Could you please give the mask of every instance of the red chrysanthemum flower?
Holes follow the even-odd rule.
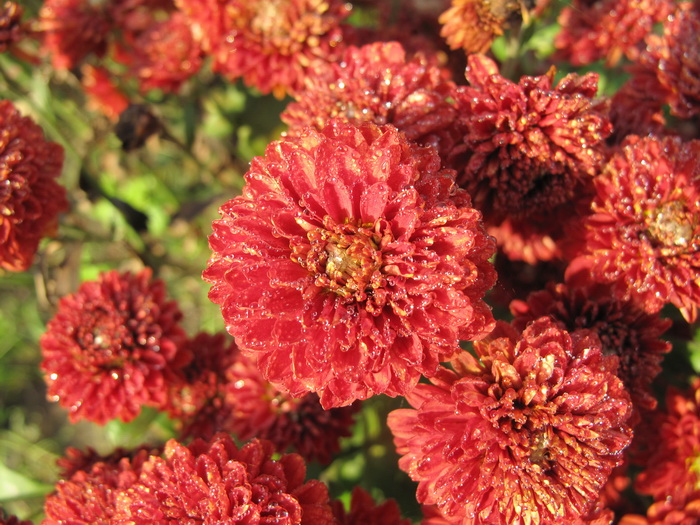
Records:
[[[104,55],[107,49],[107,41],[109,33],[113,25],[104,6],[85,0],[46,0],[39,12],[41,27],[44,32],[44,45],[51,57],[53,66],[58,69],[69,69],[74,67],[89,54]]]
[[[554,69],[539,77],[523,77],[517,85],[499,75],[496,64],[485,56],[473,55],[468,58],[466,77],[471,86],[458,87],[455,94],[460,114],[460,123],[465,128],[464,142],[454,149],[452,165],[464,167],[457,179],[471,194],[475,207],[483,212],[485,222],[494,227],[493,232],[509,257],[521,259],[531,263],[558,255],[556,240],[564,235],[563,225],[574,216],[575,202],[586,196],[591,176],[596,174],[603,157],[604,140],[611,132],[611,124],[595,107],[592,99],[597,91],[597,75],[590,73],[580,77],[575,74],[568,75],[553,87]],[[507,240],[516,237],[522,241]]]
[[[449,359],[458,349],[458,339],[476,339],[491,331],[493,316],[481,298],[494,281],[494,270],[487,260],[493,254],[493,244],[480,225],[480,214],[469,206],[467,194],[455,188],[450,170],[440,170],[440,160],[432,148],[413,146],[393,125],[380,128],[368,122],[360,127],[336,120],[319,132],[311,128],[293,138],[269,145],[265,157],[253,159],[243,194],[222,206],[209,243],[214,252],[203,278],[213,284],[209,298],[221,307],[228,329],[248,355],[255,356],[264,377],[297,397],[309,392],[318,392],[325,408],[340,406],[381,393],[396,397],[412,389],[421,374],[434,375],[439,361]]]
[[[447,153],[454,145],[456,138],[452,132],[457,109],[448,100],[455,85],[450,81],[444,80],[444,71],[419,54],[408,59],[402,46],[396,42],[381,42],[360,47],[349,47],[337,63],[320,63],[312,76],[307,77],[304,89],[295,94],[296,101],[291,103],[281,115],[282,120],[290,127],[288,135],[292,135],[307,126],[313,126],[321,130],[331,118],[342,118],[354,123],[369,121],[378,125],[391,124],[406,134],[407,138],[422,145],[430,144],[436,146],[439,152]]]
[[[0,9],[0,53],[6,52],[19,42],[24,35],[24,30],[21,23],[21,18],[24,10],[16,3],[6,0]]]
[[[674,12],[664,23],[662,35],[649,35],[646,40],[647,46],[639,61],[640,66],[655,75],[663,91],[664,101],[669,104],[671,113],[682,118],[692,118],[700,115],[700,43],[697,36],[700,31],[700,11],[691,2],[679,2]]]
[[[131,487],[138,479],[142,466],[152,452],[143,447],[129,453],[119,451],[105,458],[98,457],[92,451],[82,458],[75,450],[70,451],[71,456],[63,466],[68,466],[67,477],[57,483],[55,492],[46,497],[44,508],[46,517],[41,525],[108,525],[113,523],[117,500],[121,492]]]
[[[57,313],[47,326],[47,330],[40,340],[43,357],[41,368],[45,372],[49,398],[69,410],[71,422],[85,419],[102,424],[115,417],[127,421],[135,418],[144,404],[163,408],[167,403],[168,384],[177,380],[178,371],[189,361],[189,355],[184,347],[185,333],[178,323],[182,316],[175,301],[166,301],[164,282],[151,279],[151,270],[145,269],[138,274],[111,272],[103,273],[97,281],[83,283],[76,293],[60,299]]]
[[[115,122],[119,119],[120,114],[126,110],[129,105],[129,99],[114,83],[108,70],[102,67],[85,64],[81,67],[81,83],[84,91],[87,97],[87,105],[89,109],[97,111],[101,113],[111,120]]]
[[[352,492],[349,512],[345,510],[342,503],[337,500],[333,502],[333,511],[338,525],[411,525],[411,520],[401,518],[400,510],[395,500],[391,499],[377,505],[370,494],[360,487],[355,487]]]
[[[624,515],[618,525],[697,525],[700,521],[700,489],[687,496],[683,501],[672,501],[664,500],[658,501],[652,504],[647,511],[646,517],[638,515]]]
[[[674,4],[668,0],[575,0],[571,5],[563,8],[558,19],[561,29],[554,42],[557,51],[556,59],[567,61],[576,66],[585,65],[605,57],[608,66],[614,66],[624,55],[631,60],[636,60],[645,37],[651,33],[654,25],[667,17]]]
[[[631,431],[626,424],[632,406],[621,382],[616,376],[617,358],[603,356],[597,339],[586,333],[567,333],[547,317],[532,322],[520,336],[510,325],[500,324],[488,341],[475,343],[476,358],[466,351],[453,361],[454,372],[445,369],[429,384],[420,384],[406,398],[415,409],[399,409],[389,414],[388,423],[400,455],[399,467],[419,483],[417,497],[420,503],[437,506],[440,513],[450,518],[451,523],[496,525],[502,523],[573,523],[591,510],[612,469],[621,462],[623,451],[631,440]]]
[[[668,301],[677,306],[688,321],[694,320],[700,299],[700,164],[700,141],[684,143],[678,138],[658,139],[633,137],[609,162],[600,176],[594,179],[597,195],[592,205],[592,215],[585,220],[585,247],[581,256],[573,261],[566,273],[589,272],[596,281],[609,283],[616,298],[635,301],[649,313],[658,312]]]
[[[522,329],[533,320],[545,316],[550,316],[569,332],[582,329],[592,330],[601,340],[603,355],[616,355],[619,359],[618,375],[627,389],[635,408],[633,425],[640,416],[639,411],[655,410],[657,402],[650,385],[661,370],[660,364],[665,354],[671,350],[671,344],[659,338],[672,325],[670,320],[661,318],[656,314],[648,314],[633,303],[615,299],[607,286],[591,282],[585,274],[570,277],[567,284],[549,284],[546,289],[530,294],[526,301],[514,301],[509,308],[516,317],[513,323],[516,328]]]
[[[210,442],[196,440],[187,447],[172,440],[166,444],[164,458],[153,456],[143,465],[139,481],[120,495],[117,505],[117,512],[112,522],[116,525],[143,525],[156,523],[160,525],[188,523],[221,523],[299,525],[335,525],[326,486],[317,480],[305,481],[306,467],[301,457],[295,454],[287,454],[273,461],[273,448],[270,443],[256,440],[239,449],[227,434],[219,434]]]
[[[212,335],[201,332],[185,344],[193,358],[182,370],[180,376],[182,381],[172,383],[170,387],[168,412],[170,416],[180,422],[181,438],[194,437],[209,439],[220,431],[230,431],[230,423],[233,416],[232,411],[226,400],[226,388],[229,370],[241,355],[234,341],[222,333]]]
[[[59,213],[68,209],[65,189],[54,180],[60,176],[63,163],[63,150],[60,145],[46,140],[40,127],[27,117],[22,117],[10,101],[0,101],[0,179],[2,183],[0,191],[0,268],[12,271],[24,271],[31,265],[40,240],[45,236],[53,234],[57,227],[57,218]]]
[[[638,492],[652,496],[657,502],[666,501],[673,507],[682,506],[695,492],[700,491],[700,380],[696,380],[688,393],[684,394],[671,387],[667,393],[665,411],[658,416],[654,426],[656,435],[653,452],[649,458],[645,469],[636,479],[635,488]]]
[[[241,355],[227,371],[226,399],[227,409],[230,413],[230,422],[227,429],[241,441],[247,441],[255,437],[271,441],[278,452],[293,451],[299,454],[307,461],[316,460],[326,465],[340,449],[340,438],[350,436],[354,420],[353,415],[360,407],[358,401],[349,406],[324,410],[319,401],[319,397],[314,393],[310,393],[300,398],[294,398],[280,391],[262,377],[255,362]]]
[[[349,4],[340,0],[180,0],[178,6],[186,15],[192,25],[195,36],[202,44],[203,49],[214,56],[214,69],[230,80],[241,78],[250,86],[255,87],[264,93],[273,93],[280,98],[287,92],[294,92],[302,87],[305,77],[312,72],[309,68],[315,60],[335,61],[342,49],[343,35],[341,23],[350,13]]]
[[[154,23],[136,38],[133,45],[132,70],[134,74],[138,79],[142,90],[159,89],[168,92],[176,92],[182,84],[197,72],[201,65],[201,50],[194,40],[187,20],[182,13],[175,12],[166,20]]]
[[[516,21],[521,20],[526,11],[523,2],[518,0],[452,0],[451,7],[439,16],[439,22],[443,25],[441,33],[452,50],[461,48],[467,53],[484,53],[488,51],[494,39],[503,34],[505,28]]]

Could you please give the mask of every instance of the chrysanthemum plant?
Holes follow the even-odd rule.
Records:
[[[591,1],[395,0],[3,0],[0,9],[0,524],[158,524],[397,525],[700,524],[700,224],[700,6],[697,2],[604,0]]]

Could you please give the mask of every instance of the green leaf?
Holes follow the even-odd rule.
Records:
[[[10,469],[2,463],[0,463],[0,502],[5,502],[23,499],[28,499],[33,497],[42,496],[52,491],[54,487],[49,484],[39,482],[29,478]]]

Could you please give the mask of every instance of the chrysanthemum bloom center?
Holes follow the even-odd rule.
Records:
[[[310,271],[315,277],[315,285],[345,298],[358,301],[364,301],[373,296],[375,291],[386,283],[380,270],[382,259],[378,246],[380,240],[378,235],[366,225],[357,226],[350,223],[339,225],[326,220],[326,226],[330,229],[320,228],[310,231],[307,235],[309,243],[308,250],[303,258],[298,257],[298,249],[292,249],[292,258]]]
[[[651,211],[646,232],[652,244],[659,249],[662,255],[675,255],[681,252],[685,252],[692,245],[699,244],[695,233],[696,225],[693,217],[686,209],[683,203],[679,201],[669,201]]]

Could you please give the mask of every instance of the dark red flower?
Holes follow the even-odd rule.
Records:
[[[376,504],[371,495],[360,487],[355,487],[352,493],[349,512],[345,510],[342,503],[337,500],[333,502],[333,511],[338,525],[411,525],[411,520],[401,518],[400,510],[395,500],[391,499],[386,501],[381,504]]]
[[[93,53],[100,57],[104,55],[107,49],[108,36],[113,25],[104,6],[85,0],[46,0],[39,12],[41,27],[44,32],[44,45],[51,57],[53,66],[58,69],[69,69],[74,67],[87,56]]]
[[[0,53],[5,53],[20,41],[24,35],[24,30],[21,23],[21,19],[23,12],[23,8],[16,3],[8,0],[0,8]]]
[[[452,0],[451,7],[439,16],[439,22],[443,25],[441,34],[453,50],[461,48],[467,53],[484,53],[488,51],[494,39],[503,34],[505,28],[522,17],[524,11],[523,2],[516,0]]]
[[[256,440],[239,449],[227,434],[219,434],[211,441],[196,440],[187,447],[172,440],[166,443],[164,457],[153,456],[143,465],[139,480],[117,500],[117,511],[112,522],[116,525],[176,524],[187,523],[221,523],[299,525],[335,525],[326,486],[317,480],[304,481],[307,469],[301,457],[295,454],[283,455],[276,460],[272,459],[274,449],[270,443]]]
[[[656,409],[657,401],[651,389],[651,383],[661,370],[660,364],[664,355],[670,351],[671,344],[659,338],[671,326],[671,321],[646,312],[633,303],[615,299],[610,292],[609,287],[591,282],[585,274],[569,277],[567,284],[549,284],[545,290],[535,292],[529,295],[526,301],[515,301],[510,305],[511,312],[515,315],[514,326],[523,330],[532,320],[545,316],[550,316],[569,332],[582,329],[591,330],[601,339],[603,355],[616,355],[619,359],[618,375],[627,389],[636,410],[630,424],[635,424],[641,412]]]
[[[351,435],[351,429],[354,423],[354,413],[361,408],[358,401],[349,406],[324,410],[319,401],[318,395],[310,393],[298,398],[294,398],[280,391],[262,377],[255,362],[241,354],[227,371],[226,398],[226,409],[229,413],[230,422],[227,429],[241,441],[247,441],[255,437],[271,441],[278,452],[292,451],[298,453],[307,461],[318,461],[323,464],[328,464],[340,449],[340,439]]]
[[[232,407],[226,402],[226,387],[229,380],[228,374],[230,369],[240,356],[239,350],[234,341],[222,333],[212,335],[201,332],[185,344],[193,358],[182,370],[180,376],[182,380],[169,385],[170,390],[168,408],[169,415],[180,422],[181,428],[181,438],[194,437],[209,439],[220,431],[229,432],[232,418]]]
[[[10,101],[0,101],[0,234],[0,267],[12,271],[24,271],[31,265],[40,240],[45,236],[53,234],[57,227],[59,213],[68,209],[65,189],[54,180],[60,176],[63,163],[63,150],[60,145],[46,140],[40,127],[27,117],[22,117]]]
[[[197,72],[201,65],[201,50],[194,40],[187,20],[182,13],[175,12],[165,21],[156,21],[137,37],[133,45],[132,70],[134,74],[138,79],[142,90],[159,89],[168,92],[178,91],[182,84]]]
[[[343,47],[343,34],[340,23],[350,14],[349,4],[339,0],[178,0],[179,7],[186,15],[193,27],[194,34],[202,43],[203,50],[214,55],[214,70],[222,74],[229,80],[243,79],[249,86],[255,87],[264,93],[273,93],[280,98],[287,92],[293,92],[301,88],[314,60],[335,61]]]
[[[437,506],[440,513],[455,523],[492,525],[511,523],[573,523],[591,511],[613,468],[621,463],[623,451],[631,440],[631,431],[626,424],[632,406],[621,382],[616,376],[617,358],[603,356],[599,341],[586,333],[567,333],[547,317],[530,323],[520,336],[510,325],[500,324],[489,340],[475,343],[476,358],[466,351],[452,362],[455,372],[445,369],[429,384],[420,384],[406,396],[413,409],[400,409],[390,413],[388,421],[400,456],[399,467],[419,483],[417,497],[420,503]]]
[[[638,492],[652,496],[658,502],[667,502],[671,508],[682,508],[690,496],[697,501],[698,496],[696,492],[700,490],[700,380],[696,379],[689,392],[683,393],[671,387],[667,392],[665,411],[656,417],[654,426],[656,437],[653,451],[649,458],[645,469],[636,479],[635,488]]]
[[[655,75],[662,89],[664,100],[670,107],[671,113],[682,118],[692,118],[700,115],[700,43],[696,37],[700,29],[700,12],[691,2],[679,2],[672,16],[669,16],[663,25],[663,35],[649,35],[646,40],[647,46],[639,59],[640,66]]]
[[[590,272],[595,281],[609,283],[615,296],[624,301],[635,301],[648,313],[657,313],[668,301],[677,306],[688,321],[694,320],[700,297],[700,282],[697,277],[700,265],[700,141],[685,143],[675,138],[642,138],[632,137],[621,151],[615,154],[595,181],[597,195],[592,205],[592,214],[585,220],[585,246],[583,254],[570,263],[567,273]]]
[[[452,165],[461,166],[458,181],[471,194],[475,207],[484,213],[484,220],[511,258],[519,258],[531,263],[559,255],[556,240],[564,235],[563,225],[575,215],[576,203],[586,197],[591,177],[597,173],[604,154],[604,140],[611,132],[611,124],[595,107],[592,99],[597,91],[597,75],[591,73],[581,76],[569,74],[553,87],[554,69],[539,77],[523,77],[517,85],[501,76],[494,62],[482,55],[470,55],[466,76],[471,86],[458,87],[455,94],[460,113],[459,120],[465,131],[462,143],[454,149]],[[507,239],[522,239],[510,247]]]
[[[280,116],[289,127],[288,136],[309,125],[321,130],[331,118],[342,118],[354,123],[369,121],[378,125],[391,124],[406,134],[407,138],[422,145],[430,144],[436,146],[439,152],[446,154],[454,145],[457,138],[452,131],[457,109],[448,101],[455,84],[445,79],[443,70],[430,62],[426,57],[418,54],[408,59],[402,46],[396,42],[380,42],[360,47],[349,47],[338,62],[332,63],[321,62],[316,68],[313,75],[307,77],[304,88],[295,94],[296,101],[291,103]]]
[[[49,399],[58,402],[69,410],[71,422],[85,419],[102,424],[116,417],[126,421],[134,419],[144,404],[161,408],[167,406],[168,383],[176,381],[178,372],[190,358],[184,346],[185,333],[178,323],[182,316],[175,301],[166,301],[164,282],[151,279],[151,271],[146,269],[137,274],[112,272],[103,273],[97,281],[83,283],[76,293],[60,299],[57,313],[47,326],[47,330],[40,340],[43,357],[41,366],[47,382]]]
[[[64,463],[64,467],[68,466],[66,478],[57,483],[55,492],[46,497],[44,508],[46,518],[41,525],[109,525],[113,523],[117,500],[122,492],[132,486],[138,479],[142,466],[151,452],[145,446],[129,453],[120,450],[105,458],[101,458],[91,451],[83,458],[74,448],[70,453],[71,457]]]
[[[576,66],[585,65],[605,57],[608,66],[615,65],[624,55],[631,60],[637,60],[644,38],[651,33],[654,25],[667,17],[674,6],[670,0],[575,0],[572,4],[563,8],[558,19],[561,30],[556,37],[554,43],[559,52],[555,55],[558,60],[567,61]]]
[[[33,525],[31,521],[27,520],[21,520],[15,516],[11,515],[6,515],[3,511],[2,507],[0,507],[0,525]]]
[[[213,255],[203,277],[213,284],[209,298],[221,307],[227,327],[245,353],[256,358],[263,376],[295,397],[317,391],[325,408],[346,405],[382,392],[394,397],[411,390],[421,374],[434,375],[440,362],[458,351],[457,340],[480,338],[492,328],[492,314],[481,298],[494,281],[494,270],[488,262],[494,246],[481,227],[479,213],[469,207],[467,194],[455,188],[451,171],[442,169],[434,149],[414,146],[392,126],[380,128],[368,122],[360,127],[336,119],[320,132],[311,128],[295,137],[270,144],[264,157],[253,159],[243,194],[222,206],[210,240]]]

